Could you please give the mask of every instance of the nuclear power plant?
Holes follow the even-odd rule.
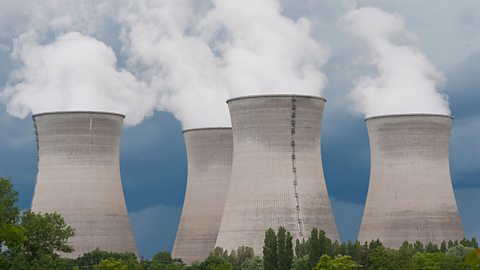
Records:
[[[411,114],[409,115],[391,115],[374,117],[366,119],[371,149],[371,166],[370,181],[364,214],[359,234],[359,241],[363,242],[378,239],[386,246],[392,248],[399,248],[404,241],[414,242],[418,240],[424,243],[439,243],[445,240],[456,240],[464,238],[464,233],[458,212],[451,181],[449,165],[449,141],[452,122],[452,117],[444,115]]]
[[[282,226],[292,233],[294,239],[308,238],[311,228],[316,227],[325,230],[327,236],[335,240],[339,240],[324,179],[320,147],[320,129],[325,100],[319,97],[292,95],[262,95],[241,97],[228,100],[233,132],[233,151],[231,179],[216,245],[231,251],[240,246],[251,246],[257,254],[262,254],[265,231],[269,228],[277,229]]]
[[[180,258],[187,263],[206,259],[210,253],[214,249],[223,212],[225,200],[229,186],[232,160],[232,128],[203,128],[186,130],[184,132],[188,163],[188,171],[187,186],[182,213],[172,254],[173,258]]]
[[[46,213],[56,212],[62,216],[67,224],[75,229],[75,236],[69,239],[68,244],[72,245],[75,251],[64,256],[73,258],[97,248],[108,251],[117,252],[137,252],[129,221],[122,188],[119,164],[119,148],[120,136],[124,116],[119,114],[100,112],[55,112],[38,114],[33,116],[34,123],[37,136],[38,152],[38,172],[32,204],[32,211]]]

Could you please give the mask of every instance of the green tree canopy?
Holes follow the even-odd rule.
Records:
[[[317,264],[313,269],[314,270],[352,270],[357,268],[358,264],[354,261],[352,260],[350,256],[341,256],[334,259],[333,259],[327,255],[322,255],[322,256]]]

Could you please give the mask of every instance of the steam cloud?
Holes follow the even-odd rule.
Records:
[[[444,77],[419,49],[415,45],[415,37],[405,29],[404,21],[399,16],[387,13],[374,7],[365,7],[352,10],[340,19],[340,25],[351,34],[365,42],[370,51],[369,61],[377,70],[379,74],[375,77],[363,77],[359,78],[349,96],[354,101],[354,109],[368,117],[390,114],[421,113],[450,114],[447,97],[437,91],[437,86],[444,82]]]
[[[130,2],[103,4],[101,9],[109,12],[97,12],[92,1],[81,7],[80,23],[91,17],[100,23],[90,24],[85,32],[95,36],[94,27],[109,19],[97,19],[98,15],[115,11],[117,23],[122,32],[120,39],[123,53],[127,60],[126,70],[117,68],[115,54],[109,47],[94,38],[77,33],[63,33],[62,29],[69,25],[75,29],[81,26],[72,16],[58,16],[53,33],[62,33],[53,43],[48,44],[19,41],[15,49],[14,58],[21,63],[2,93],[2,99],[11,114],[21,117],[48,110],[106,110],[126,113],[128,124],[136,124],[155,110],[167,110],[183,123],[184,128],[208,126],[230,126],[230,121],[225,99],[241,95],[275,93],[291,93],[321,95],[328,81],[320,69],[328,57],[326,49],[310,36],[311,26],[307,19],[301,18],[295,21],[282,15],[279,0],[213,0],[203,5],[193,0],[163,1],[144,0]],[[95,11],[95,16],[88,14]]]
[[[193,1],[155,1],[137,2],[123,13],[124,39],[131,62],[143,67],[145,76],[153,87],[159,87],[162,93],[159,108],[168,110],[184,123],[184,127],[205,126],[229,126],[230,122],[225,101],[228,97],[251,94],[274,93],[288,93],[321,94],[326,82],[326,76],[319,70],[327,57],[326,50],[310,36],[310,26],[308,21],[302,18],[295,22],[281,15],[281,8],[277,0],[254,1],[219,0],[213,1],[213,8],[194,9]]]
[[[155,102],[154,95],[128,71],[116,68],[116,57],[113,51],[103,43],[91,37],[85,36],[77,32],[72,32],[60,36],[51,44],[44,45],[28,42],[22,43],[13,54],[24,65],[12,75],[10,84],[6,86],[1,96],[2,100],[7,103],[7,110],[10,114],[24,118],[30,113],[63,110],[90,110],[109,111],[127,113],[126,124],[136,124],[141,122],[145,115],[150,114]]]

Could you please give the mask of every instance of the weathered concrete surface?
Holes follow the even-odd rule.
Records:
[[[121,252],[127,251],[136,252],[135,244],[129,221],[122,188],[119,165],[119,140],[124,116],[115,114],[90,112],[60,112],[34,115],[33,118],[37,135],[38,151],[38,172],[32,204],[32,212],[56,212],[62,215],[68,225],[72,226],[75,230],[75,236],[68,241],[75,249],[74,254],[63,254],[68,257],[76,257],[86,252],[99,248],[103,250]]]
[[[268,95],[266,96],[252,96],[233,99],[228,101],[233,129],[233,150],[232,175],[224,212],[216,245],[231,250],[243,245],[253,247],[256,254],[261,255],[265,232],[270,227],[276,230],[282,225],[297,238],[308,237],[310,230],[314,227],[325,230],[327,235],[334,240],[339,240],[324,179],[320,148],[320,126],[325,100],[317,97],[284,95]]]
[[[456,240],[464,237],[464,231],[460,220],[454,195],[450,176],[448,150],[452,118],[448,116],[438,115],[418,115],[398,115],[374,117],[366,120],[369,136],[371,152],[371,170],[370,181],[365,210],[359,235],[360,242],[380,239],[387,247],[398,248],[405,241],[413,242],[418,240],[424,243],[439,243],[445,240]]]
[[[181,258],[184,262],[189,263],[205,259],[214,248],[223,212],[225,200],[230,180],[232,157],[232,128],[206,128],[202,129],[194,129],[183,131],[186,145],[188,161],[188,171],[187,186],[181,218],[172,254],[173,258]]]

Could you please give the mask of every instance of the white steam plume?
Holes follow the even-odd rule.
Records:
[[[31,20],[19,26],[14,47],[13,59],[17,66],[0,97],[10,113],[23,118],[31,113],[55,110],[108,110],[127,114],[127,124],[136,124],[155,110],[169,111],[182,122],[184,128],[230,125],[228,108],[224,101],[230,97],[252,94],[283,93],[322,95],[327,79],[320,69],[328,57],[326,49],[310,36],[311,27],[308,20],[301,18],[295,21],[282,15],[279,0],[211,0],[207,1],[177,0],[101,1],[87,0],[78,5],[72,0],[47,0],[29,7],[28,2],[21,0],[12,10],[22,11],[22,18]],[[122,50],[119,55],[127,58],[125,70],[118,68],[113,50],[91,36],[116,42],[112,34],[121,29],[120,41]],[[51,37],[57,37],[53,42],[49,41]],[[9,27],[7,31],[17,31]],[[83,33],[69,33],[75,31]]]
[[[121,13],[120,17],[124,26],[123,40],[126,45],[125,49],[130,55],[130,64],[139,68],[144,78],[161,93],[161,101],[157,108],[170,111],[182,122],[185,128],[204,126],[223,126],[230,125],[227,107],[224,101],[229,97],[251,94],[280,93],[289,93],[321,95],[326,83],[326,78],[320,69],[328,57],[322,45],[310,37],[310,23],[304,18],[294,21],[282,15],[280,6],[277,0],[246,0],[242,1],[232,0],[212,1],[212,7],[195,9],[192,0],[173,1],[147,1],[135,2]]]
[[[374,7],[363,7],[350,11],[340,19],[340,24],[344,29],[363,41],[368,47],[370,51],[369,60],[372,65],[376,67],[378,73],[376,77],[367,76],[359,78],[349,96],[354,101],[354,109],[368,117],[390,114],[421,113],[450,114],[447,97],[436,90],[444,80],[443,75],[415,45],[414,36],[405,29],[404,21],[397,15],[390,14]]]
[[[126,124],[136,124],[142,121],[145,115],[151,114],[155,103],[155,96],[139,81],[128,71],[116,68],[116,56],[112,49],[96,39],[81,34],[77,32],[71,32],[58,37],[53,43],[44,45],[28,40],[18,40],[14,54],[14,58],[21,62],[21,67],[14,72],[0,97],[3,102],[7,104],[7,111],[11,114],[23,118],[30,113],[64,110],[93,110],[117,112],[126,114]]]

